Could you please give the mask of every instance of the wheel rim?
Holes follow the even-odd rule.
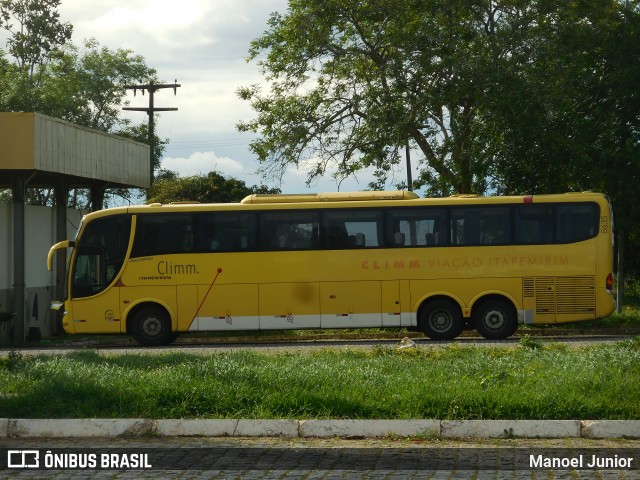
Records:
[[[142,332],[145,336],[152,337],[159,335],[162,331],[162,321],[158,318],[154,316],[151,316],[144,319],[142,323],[141,328]]]
[[[444,309],[440,309],[431,313],[429,320],[429,325],[433,331],[439,333],[443,333],[447,332],[452,328],[453,322],[453,318],[450,312]]]
[[[484,326],[488,329],[492,331],[496,331],[501,329],[505,326],[507,321],[506,316],[503,311],[497,309],[493,309],[486,312],[483,319]]]

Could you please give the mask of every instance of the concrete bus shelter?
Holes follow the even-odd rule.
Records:
[[[66,206],[68,193],[71,188],[86,188],[90,190],[92,210],[102,209],[105,188],[149,188],[150,146],[138,142],[36,113],[26,112],[0,112],[0,188],[12,189],[12,207],[0,207],[0,333],[12,331],[13,345],[23,344],[27,331],[44,330],[44,334],[58,333],[57,320],[48,310],[50,299],[63,299],[66,255],[58,253],[53,277],[47,276],[46,259],[49,247],[54,243],[67,239],[79,222],[82,213],[68,210]],[[54,188],[55,208],[44,210],[40,207],[25,206],[26,189],[33,188]],[[30,326],[35,317],[38,326]],[[43,240],[49,245],[45,249],[42,244]]]

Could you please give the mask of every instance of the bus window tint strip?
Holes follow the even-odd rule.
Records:
[[[488,205],[457,207],[320,209],[254,212],[227,212],[151,214],[138,215],[132,257],[195,252],[227,252],[373,248],[397,248],[453,246],[527,245],[580,242],[596,236],[598,231],[599,209],[597,203],[568,203],[564,204]]]

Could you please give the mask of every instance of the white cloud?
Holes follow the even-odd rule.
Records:
[[[136,28],[153,26],[154,29],[158,28],[173,29],[189,26],[199,21],[204,11],[204,7],[196,0],[182,0],[178,2],[170,0],[148,0],[144,2],[139,2],[122,7],[117,7],[110,10],[93,20],[90,25],[102,30]]]
[[[204,175],[212,171],[218,172],[226,176],[236,177],[242,174],[247,173],[245,168],[239,161],[226,157],[219,157],[213,152],[194,152],[188,158],[168,157],[164,157],[162,161],[162,168],[179,172],[181,176]]]
[[[253,119],[255,115],[248,102],[239,99],[235,93],[238,87],[259,83],[263,85],[265,95],[269,90],[256,62],[246,63],[250,42],[266,32],[269,14],[274,11],[286,12],[287,0],[105,0],[63,0],[60,8],[61,20],[74,25],[74,44],[80,46],[85,38],[94,37],[101,45],[113,50],[120,48],[129,49],[144,57],[148,66],[157,69],[159,80],[170,83],[175,79],[182,85],[175,96],[171,89],[160,90],[154,99],[156,107],[177,107],[177,111],[160,113],[156,126],[157,135],[170,141],[162,162],[163,167],[177,172],[182,176],[199,175],[214,171],[243,180],[250,186],[264,182],[255,172],[259,165],[255,156],[249,149],[249,135],[239,133],[234,129],[238,121]],[[280,185],[278,181],[268,181],[269,186],[280,186],[285,193],[317,191],[362,190],[373,177],[371,172],[362,172],[357,176],[338,183],[332,176],[333,168],[309,188],[305,184],[309,168],[287,169]],[[147,107],[149,97],[128,94],[132,107]],[[147,121],[145,112],[129,112],[122,114],[136,123]]]

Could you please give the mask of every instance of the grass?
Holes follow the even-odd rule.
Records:
[[[244,351],[206,355],[187,353],[132,355],[107,355],[89,351],[60,355],[25,356],[17,352],[0,359],[0,417],[25,418],[343,418],[534,419],[640,419],[640,338],[615,344],[574,349],[524,338],[516,348],[445,347],[400,349],[384,347],[363,350],[268,354]]]

